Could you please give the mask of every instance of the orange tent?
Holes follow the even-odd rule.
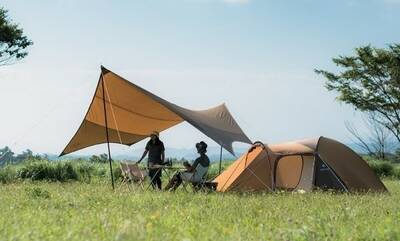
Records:
[[[263,191],[279,189],[290,190],[300,190],[310,191],[314,189],[332,189],[352,192],[367,191],[372,191],[383,192],[387,190],[383,184],[373,171],[363,159],[348,147],[337,141],[324,137],[303,140],[271,145],[263,144],[259,143],[255,145],[246,153],[237,160],[214,180],[217,184],[217,191],[223,192],[230,191]]]

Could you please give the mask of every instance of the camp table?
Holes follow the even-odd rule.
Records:
[[[152,167],[147,167],[148,170],[154,169],[158,169],[157,173],[156,173],[155,177],[158,173],[158,172],[163,171],[167,176],[169,181],[170,181],[173,175],[171,176],[169,172],[170,171],[174,171],[174,174],[179,171],[186,170],[186,168],[184,167],[171,166],[165,165],[161,165],[157,164],[155,165],[150,166]],[[153,179],[151,179],[149,184],[146,190],[148,190],[152,184]]]

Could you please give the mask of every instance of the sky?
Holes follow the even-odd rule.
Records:
[[[377,47],[383,47],[400,41],[400,0],[280,0],[149,0],[145,1],[77,0],[1,0],[0,5],[9,11],[10,17],[23,28],[26,34],[34,43],[25,59],[13,65],[0,68],[0,101],[2,108],[0,128],[0,146],[9,146],[16,152],[29,148],[38,153],[60,153],[79,126],[90,103],[102,65],[163,98],[187,108],[204,109],[225,102],[239,124],[251,140],[272,143],[323,135],[347,143],[351,140],[344,123],[349,120],[361,129],[360,114],[350,107],[335,100],[336,93],[325,90],[323,77],[315,74],[314,69],[338,70],[330,58],[342,55],[351,55],[356,47],[370,44]],[[188,148],[203,139],[212,146],[216,144],[188,124],[183,123],[162,133],[161,137],[167,148]],[[132,147],[112,146],[114,152],[121,153],[144,149],[142,142]],[[77,152],[77,154],[93,154],[106,152],[105,146],[101,145]]]

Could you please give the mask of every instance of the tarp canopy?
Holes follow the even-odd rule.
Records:
[[[223,104],[213,108],[205,110],[197,111],[186,109],[169,102],[132,83],[101,66],[101,73],[94,96],[84,119],[76,133],[60,155],[61,156],[96,144],[107,143],[106,130],[106,125],[108,128],[109,142],[130,145],[134,144],[148,137],[152,131],[156,131],[160,132],[185,121],[189,123],[234,155],[232,144],[234,141],[252,144],[251,140],[244,133],[234,119],[225,105]]]

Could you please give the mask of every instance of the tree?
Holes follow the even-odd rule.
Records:
[[[92,155],[89,160],[90,162],[97,163],[107,163],[108,161],[108,155],[104,153],[105,154],[100,154],[99,156],[95,155]]]
[[[326,88],[330,91],[337,91],[340,95],[336,98],[342,102],[353,105],[358,110],[374,115],[376,122],[382,125],[390,131],[400,144],[400,44],[393,44],[384,49],[371,47],[371,46],[360,47],[355,49],[355,56],[340,56],[337,58],[333,58],[333,62],[343,69],[337,74],[323,70],[315,70],[316,74],[321,74],[326,77]]]
[[[368,135],[363,135],[350,123],[346,121],[346,128],[351,134],[357,146],[363,150],[363,152],[371,156],[375,157],[379,159],[384,159],[387,157],[386,154],[389,153],[393,146],[391,145],[393,144],[392,140],[393,136],[389,130],[377,122],[375,120],[375,115],[369,115],[363,118],[364,125],[368,131]]]
[[[14,160],[14,154],[8,146],[7,146],[3,148],[0,148],[0,166],[1,166],[7,163],[12,163]]]
[[[12,64],[21,59],[27,56],[28,52],[25,49],[34,43],[26,37],[23,33],[23,29],[16,24],[12,23],[11,19],[7,15],[8,11],[3,8],[0,8],[0,65],[7,65]]]
[[[40,155],[34,155],[32,151],[29,149],[27,149],[24,151],[20,154],[19,154],[14,158],[14,162],[17,163],[23,162],[23,161],[31,159],[41,159]]]

